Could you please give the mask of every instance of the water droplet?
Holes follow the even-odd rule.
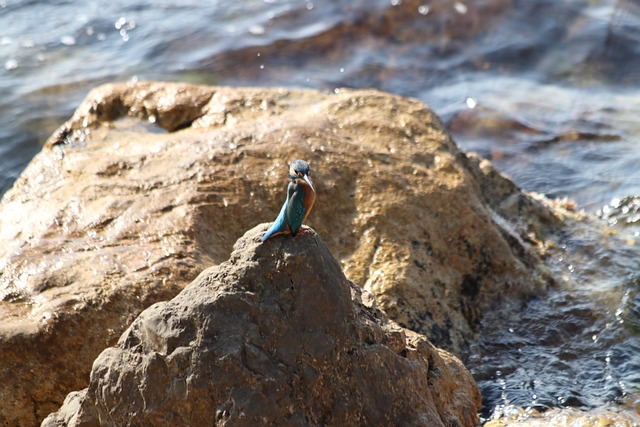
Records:
[[[339,69],[340,73],[344,73],[345,69],[342,67]]]
[[[391,5],[393,6],[397,6],[401,4],[401,0],[391,0]]]
[[[134,20],[129,21],[124,17],[120,17],[115,23],[114,25],[117,30],[119,30],[119,34],[125,42],[129,40],[129,36],[127,31],[132,30],[136,28],[136,24]],[[98,36],[99,41],[104,39],[98,35]]]
[[[468,8],[465,4],[460,2],[456,2],[454,6],[455,10],[459,13],[462,14],[466,14],[468,10]]]
[[[60,41],[61,41],[62,44],[69,46],[75,45],[76,44],[76,40],[75,37],[68,35],[61,37]]]
[[[119,30],[123,27],[126,22],[127,22],[125,17],[120,17],[115,23],[115,28]]]
[[[156,116],[152,115],[151,114],[148,118],[148,121],[151,123],[156,123]]]
[[[7,70],[12,70],[17,69],[19,65],[16,59],[10,59],[5,62],[4,67]]]
[[[334,91],[335,94],[339,94],[340,93],[340,89],[339,88],[335,88]]]
[[[422,15],[426,15],[428,14],[430,9],[428,5],[422,5],[418,7],[418,12]]]
[[[465,102],[468,107],[468,108],[473,109],[477,106],[477,101],[474,99],[470,97],[468,97]]]
[[[307,2],[306,5],[306,9],[308,10],[312,10],[314,8],[314,4],[311,2]]]
[[[266,31],[265,27],[261,25],[252,25],[248,30],[250,34],[258,36],[264,35]]]
[[[259,68],[261,69],[261,70],[265,68],[264,64],[260,64]]]

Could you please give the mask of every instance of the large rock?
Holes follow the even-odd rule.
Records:
[[[371,305],[373,298],[348,281],[320,238],[308,227],[296,238],[285,236],[262,243],[260,237],[266,230],[266,224],[254,228],[238,241],[229,261],[205,271],[173,300],[156,304],[144,311],[121,337],[116,347],[105,350],[94,363],[88,390],[71,396],[61,411],[48,417],[42,426],[115,426],[290,425],[372,425],[475,426],[481,399],[472,376],[455,357],[434,347],[422,336],[400,327]]]
[[[235,240],[258,222],[273,221],[284,199],[287,163],[294,158],[309,159],[319,198],[308,221],[323,237],[351,280],[374,294],[380,307],[404,326],[427,335],[437,345],[459,353],[474,334],[481,311],[500,298],[525,296],[542,290],[551,281],[539,256],[545,250],[548,231],[560,224],[557,215],[495,171],[488,162],[460,152],[435,116],[424,103],[374,91],[342,91],[338,94],[288,90],[220,88],[146,82],[103,86],[92,91],[70,120],[49,141],[2,200],[0,212],[0,424],[31,426],[55,409],[70,390],[85,388],[92,360],[106,347],[113,344],[134,318],[150,304],[173,297],[203,269],[226,260]]]

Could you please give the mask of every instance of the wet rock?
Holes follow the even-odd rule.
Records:
[[[262,243],[259,239],[268,226],[264,224],[251,230],[237,242],[230,260],[205,271],[171,301],[158,303],[145,310],[121,337],[116,347],[105,350],[94,362],[88,389],[69,397],[59,412],[48,417],[42,426],[72,425],[77,426],[154,426],[247,425],[392,425],[401,421],[404,425],[445,426],[475,426],[480,405],[479,393],[471,375],[455,357],[436,348],[424,337],[399,327],[372,305],[373,298],[347,279],[323,242],[312,229],[306,228],[295,238],[285,236]]]
[[[321,234],[351,281],[373,293],[380,307],[394,320],[429,337],[438,346],[460,353],[479,325],[480,313],[500,299],[534,295],[552,281],[541,259],[567,211],[547,208],[544,199],[528,196],[481,159],[460,152],[434,114],[424,103],[375,91],[342,91],[338,94],[274,89],[244,89],[143,82],[102,86],[92,91],[76,112],[48,142],[0,203],[0,402],[0,424],[32,426],[57,407],[69,391],[84,388],[92,362],[105,347],[110,346],[140,312],[156,301],[171,299],[203,269],[226,260],[234,242],[253,225],[274,219],[284,198],[287,162],[296,157],[310,161],[318,198],[308,222]]]
[[[602,407],[590,410],[582,410],[571,408],[555,408],[543,413],[535,411],[516,410],[514,414],[499,419],[491,420],[484,424],[485,427],[555,427],[578,426],[609,427],[635,427],[640,425],[640,413],[637,408]]]

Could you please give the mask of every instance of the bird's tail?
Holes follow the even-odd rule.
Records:
[[[288,197],[286,202],[284,203],[278,216],[267,232],[263,235],[262,240],[263,242],[275,235],[285,233],[287,232],[288,227],[285,220],[287,203],[288,201]]]
[[[270,229],[262,236],[261,240],[264,242],[278,232],[272,225]]]

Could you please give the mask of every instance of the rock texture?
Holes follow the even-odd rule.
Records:
[[[85,388],[92,360],[107,346],[112,345],[133,319],[150,304],[173,297],[203,269],[226,260],[234,242],[253,225],[274,219],[283,201],[286,184],[286,166],[293,157],[310,160],[318,198],[309,222],[324,239],[350,279],[375,295],[378,304],[390,317],[410,329],[426,334],[436,345],[460,353],[477,328],[480,312],[501,298],[528,295],[541,291],[552,280],[540,260],[560,222],[561,209],[550,210],[495,171],[488,162],[460,152],[429,108],[421,102],[374,91],[342,91],[338,94],[274,89],[240,89],[144,82],[101,86],[90,93],[74,115],[51,139],[0,203],[0,402],[0,425],[32,426],[56,408],[70,390]]]
[[[144,311],[121,337],[116,347],[105,350],[94,363],[88,389],[70,397],[61,411],[48,417],[42,426],[100,426],[305,425],[341,426],[372,425],[475,426],[481,401],[476,385],[470,374],[456,358],[434,347],[422,336],[399,327],[373,306],[373,298],[345,278],[338,263],[315,232],[308,227],[296,238],[284,236],[262,243],[259,238],[267,230],[265,224],[252,229],[238,241],[229,261],[206,270],[173,300],[156,304]]]

